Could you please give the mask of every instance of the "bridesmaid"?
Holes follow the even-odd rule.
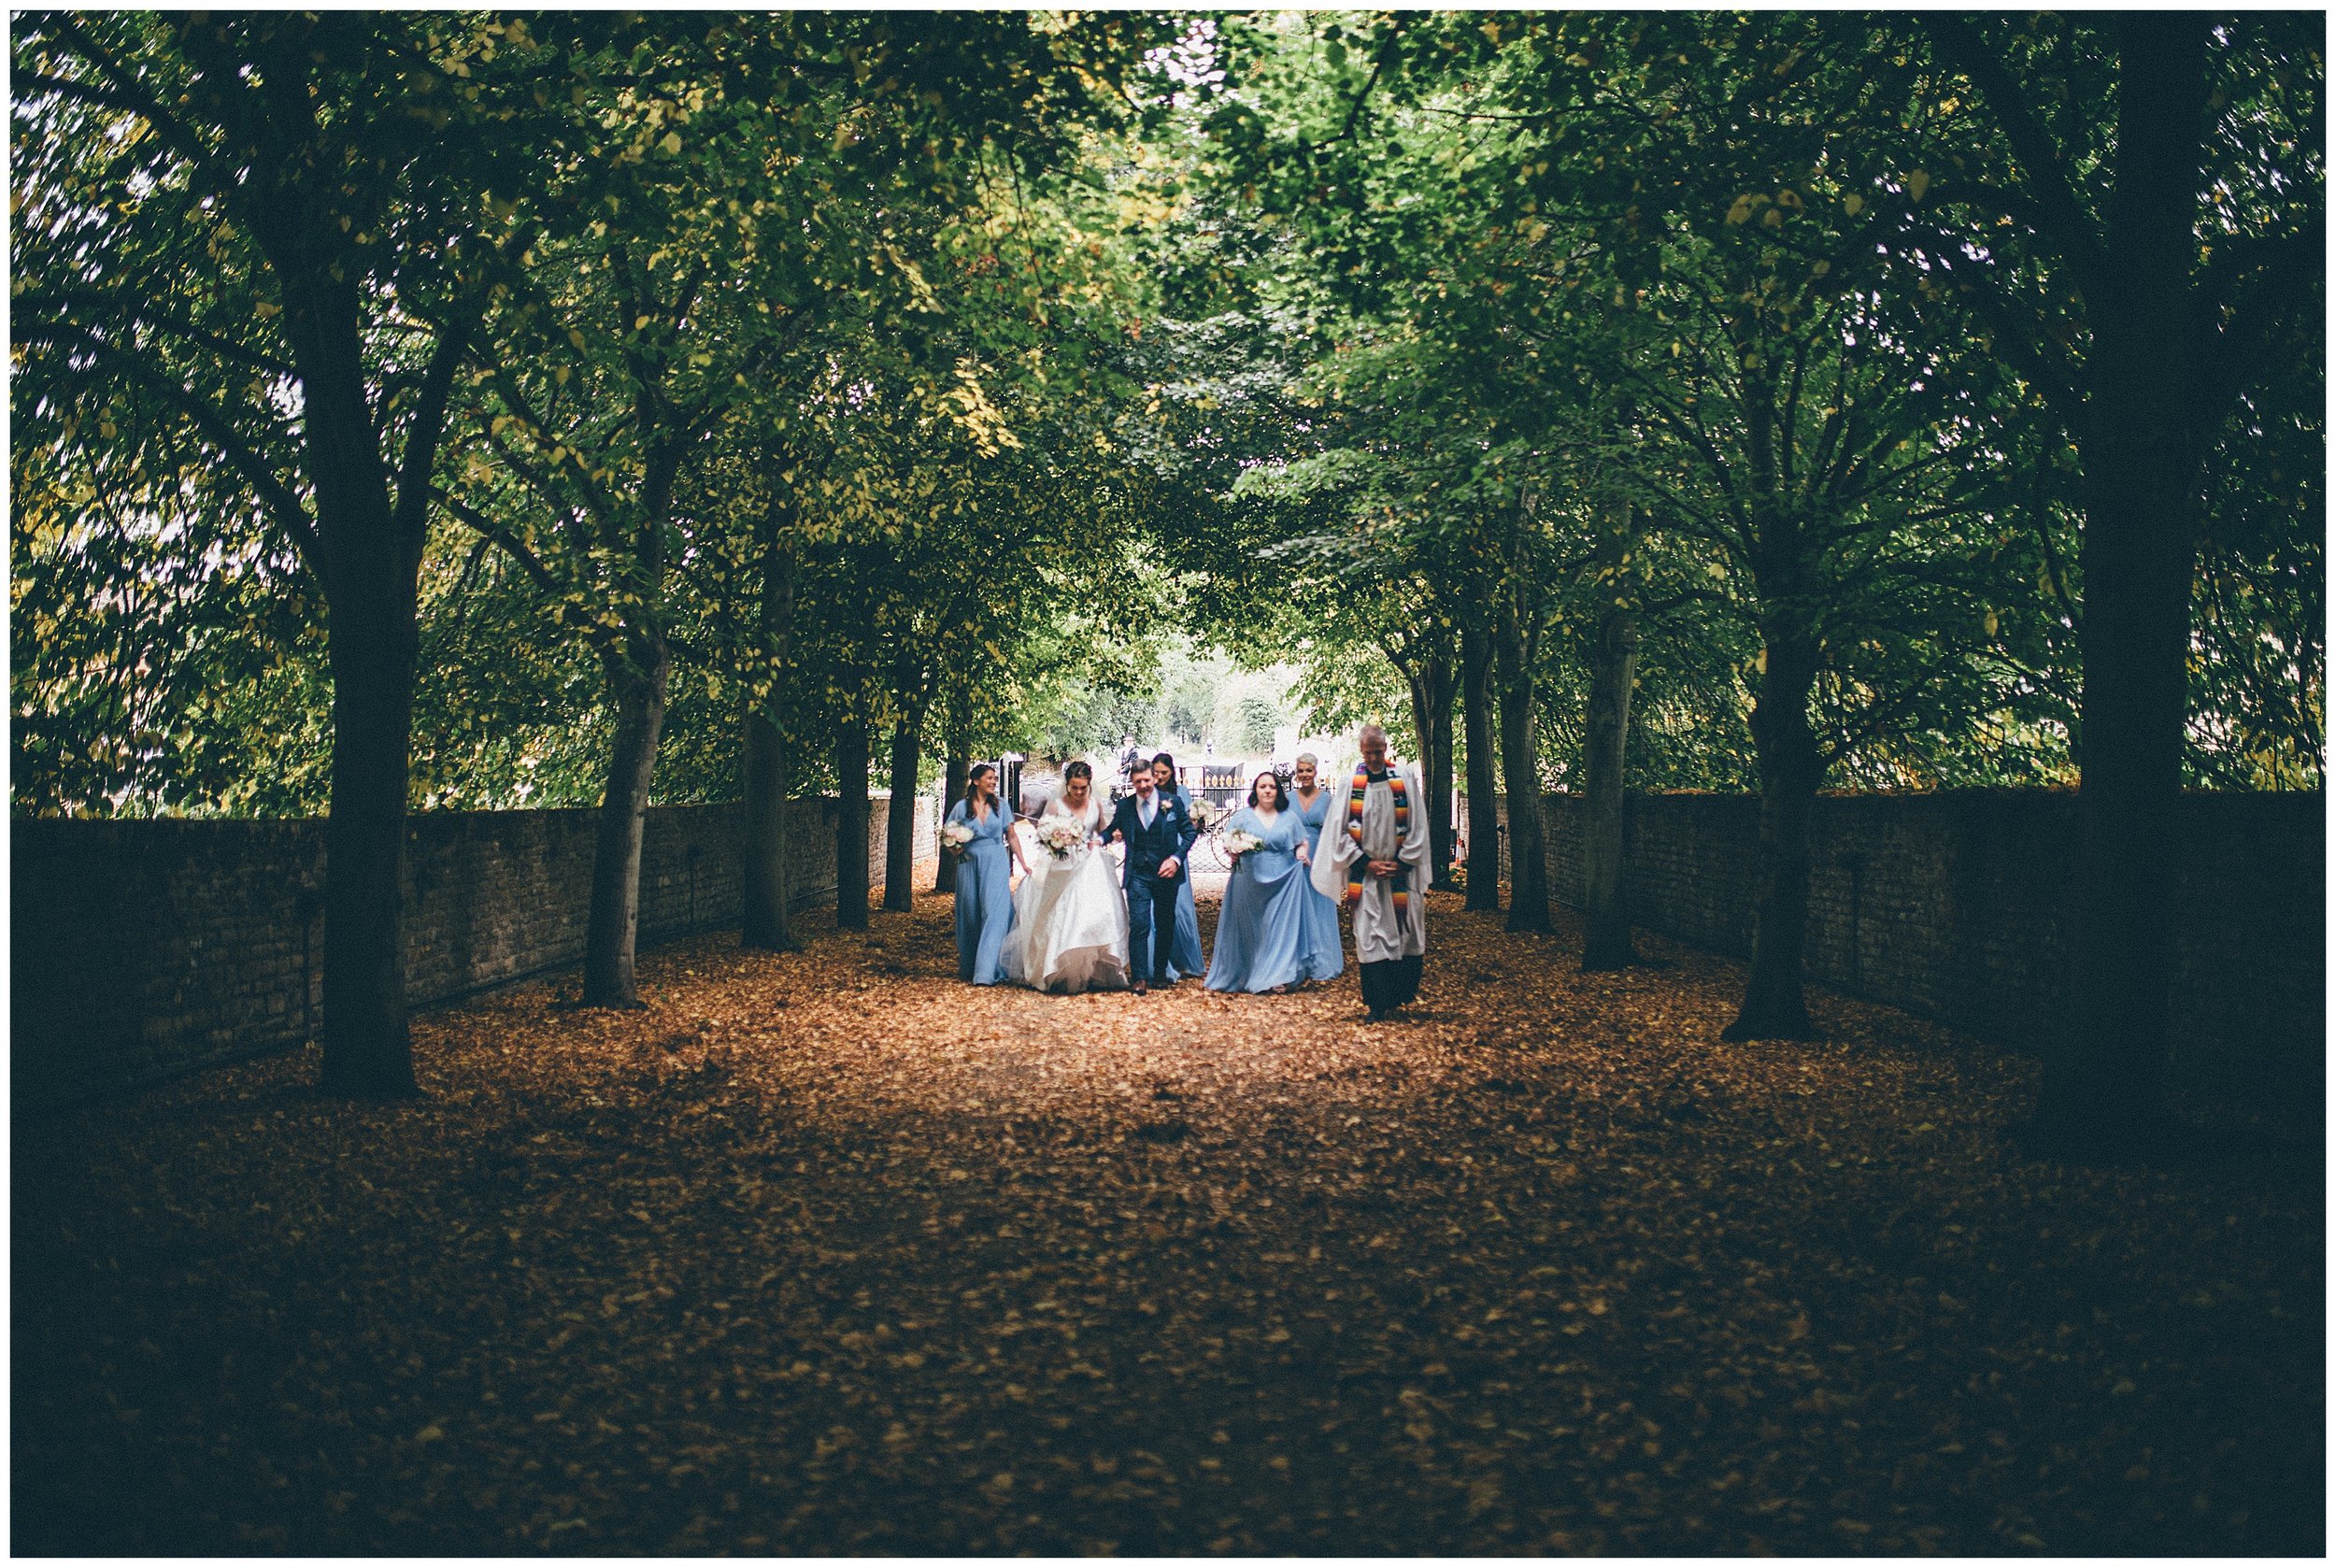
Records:
[[[1303,830],[1298,813],[1285,807],[1277,777],[1268,770],[1254,779],[1246,808],[1234,814],[1223,831],[1246,831],[1261,840],[1261,846],[1239,856],[1228,882],[1205,986],[1213,991],[1282,993],[1307,976],[1307,933],[1304,899],[1311,895],[1307,872],[1298,856]]]
[[[978,985],[997,984],[1006,978],[1003,954],[1013,924],[1007,828],[1010,820],[997,795],[997,774],[992,764],[980,763],[968,776],[966,795],[952,807],[947,820],[971,828],[974,839],[959,853],[962,858],[955,893],[955,929],[961,980]]]
[[[1344,971],[1338,902],[1317,891],[1308,880],[1303,905],[1307,935],[1304,979],[1327,981]],[[1318,844],[1331,807],[1331,791],[1318,785],[1318,760],[1311,753],[1301,753],[1294,764],[1292,811],[1303,828],[1300,862],[1310,866],[1314,845]]]
[[[1176,901],[1175,934],[1171,954],[1170,979],[1203,974],[1205,965],[1202,952],[1192,877],[1188,875],[1182,879]],[[1177,795],[1189,815],[1193,804],[1177,780],[1172,755],[1162,751],[1155,756],[1152,764],[1157,792]]]

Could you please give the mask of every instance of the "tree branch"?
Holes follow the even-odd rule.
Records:
[[[395,524],[418,560],[423,544],[429,476],[440,447],[453,379],[464,356],[478,316],[469,311],[467,319],[443,327],[424,374],[419,402],[409,420],[400,463],[392,514]]]
[[[114,347],[76,322],[57,324],[96,359],[112,366],[116,373],[150,389],[177,408],[252,486],[262,501],[291,535],[304,558],[322,579],[325,574],[313,522],[299,497],[255,448],[235,429],[227,415],[192,389],[153,368],[138,354]]]
[[[73,307],[93,308],[110,312],[121,321],[163,329],[236,363],[287,378],[296,378],[297,370],[290,363],[195,325],[192,321],[151,304],[126,299],[103,291],[70,289],[20,293],[11,301],[13,312],[32,315],[53,309],[58,316],[67,316]]]
[[[517,563],[541,590],[565,605],[570,592],[524,541],[477,509],[439,486],[430,486],[427,493],[443,506],[450,516],[475,531],[484,542],[491,542]],[[598,642],[613,634],[589,620],[582,624],[588,635]]]
[[[2317,305],[2304,286],[2326,271],[2326,228],[2323,222],[2307,221],[2293,233],[2246,248],[2257,255],[2268,252],[2269,258],[2232,302],[2230,320],[2212,335],[2201,377],[2215,410],[2227,409],[2233,399],[2256,382],[2300,306]]]
[[[1947,249],[1929,252],[1932,265],[1958,285],[1957,297],[1971,301],[1986,320],[1994,348],[2014,361],[2020,373],[2035,386],[2068,429],[2082,429],[2085,405],[2081,376],[2065,360],[2056,363],[2041,346],[2035,323],[2013,321],[2008,303],[1987,276],[1966,283],[1958,259],[1951,253],[1957,245],[1949,236],[1939,235]]]
[[[2112,266],[2100,232],[2078,200],[2066,164],[2007,68],[1964,17],[1943,11],[1926,11],[1920,18],[1943,60],[1962,73],[1990,104],[2036,202],[2035,216],[2040,231],[2051,239],[2076,276],[2080,292],[2098,308],[2113,308]]]
[[[573,443],[554,442],[568,447],[575,471],[573,476],[585,500],[586,506],[602,528],[605,541],[611,549],[620,549],[622,541],[614,535],[614,500],[591,478],[579,450]],[[534,413],[506,367],[495,366],[491,373],[498,394],[534,438],[540,439],[550,433],[548,423]],[[489,440],[518,468],[516,455],[489,431]],[[561,504],[547,479],[536,487],[548,503],[556,506]]]
[[[1350,139],[1357,129],[1362,113],[1394,55],[1394,45],[1408,22],[1402,13],[1396,13],[1389,29],[1375,53],[1372,73],[1350,107],[1342,130],[1337,135],[1309,148],[1308,151],[1318,151]]]
[[[96,38],[65,11],[48,12],[45,20],[68,40],[75,50],[106,78],[120,100],[114,105],[147,121],[170,147],[208,177],[215,190],[224,196],[237,193],[235,180],[221,178],[211,152],[188,125],[167,111],[135,73],[118,63]]]

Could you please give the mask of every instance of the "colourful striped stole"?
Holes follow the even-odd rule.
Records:
[[[1353,776],[1347,810],[1346,835],[1360,850],[1361,822],[1369,780],[1367,769],[1359,766]],[[1399,848],[1408,834],[1409,808],[1405,780],[1401,773],[1389,767],[1385,777],[1391,790]],[[1406,929],[1409,895],[1407,869],[1399,867],[1390,882],[1398,929]],[[1359,853],[1350,865],[1346,896],[1350,910],[1360,904],[1365,873],[1365,857]]]

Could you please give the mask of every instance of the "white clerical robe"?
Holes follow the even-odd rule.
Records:
[[[1391,962],[1424,953],[1425,894],[1431,883],[1429,804],[1415,770],[1402,763],[1389,763],[1389,772],[1404,778],[1408,821],[1406,833],[1397,835],[1392,787],[1385,780],[1366,785],[1360,844],[1348,834],[1351,789],[1360,763],[1323,780],[1332,796],[1312,860],[1310,880],[1318,893],[1344,901],[1350,868],[1357,860],[1398,860],[1409,870],[1407,909],[1400,926],[1394,904],[1392,879],[1363,874],[1360,897],[1351,915],[1359,963]]]

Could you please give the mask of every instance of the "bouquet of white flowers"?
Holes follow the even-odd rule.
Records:
[[[939,831],[940,839],[946,848],[954,852],[962,853],[975,838],[975,832],[971,825],[961,821],[951,821],[944,824]]]
[[[1243,830],[1230,830],[1219,835],[1219,844],[1228,856],[1235,859],[1244,854],[1261,848],[1263,841],[1255,834]]]
[[[1071,819],[1057,817],[1045,821],[1037,829],[1038,842],[1057,860],[1067,858],[1072,852],[1084,845],[1089,833],[1084,825]]]
[[[1205,796],[1195,797],[1191,804],[1191,814],[1196,826],[1205,830],[1216,818],[1218,809]]]

